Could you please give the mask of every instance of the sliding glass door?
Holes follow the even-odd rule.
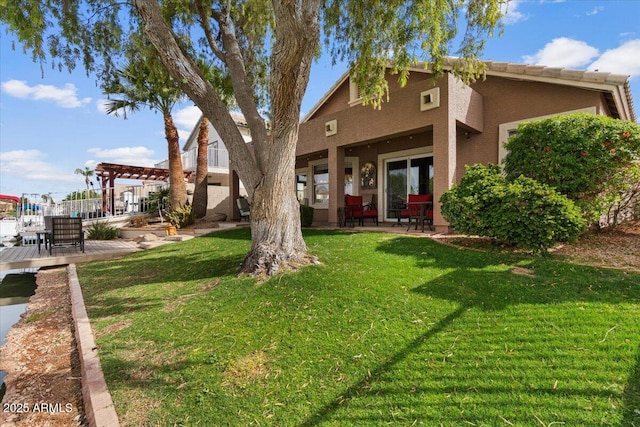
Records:
[[[406,202],[408,194],[424,194],[433,193],[433,156],[422,156],[408,157],[385,160],[385,220],[390,220],[392,221],[398,217],[400,211]]]

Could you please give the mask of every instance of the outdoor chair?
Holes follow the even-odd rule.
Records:
[[[51,218],[51,228],[47,238],[48,242],[49,252],[50,256],[54,247],[69,246],[79,247],[84,254],[84,233],[82,225],[82,218],[76,217],[60,217],[56,216]]]
[[[364,219],[370,219],[374,221],[377,227],[378,225],[378,219],[377,202],[377,198],[374,193],[371,197],[371,201],[363,206],[363,215],[362,222],[364,226]]]
[[[377,210],[374,206],[368,205],[367,206],[363,205],[363,196],[354,196],[347,194],[345,197],[345,218],[344,222],[349,221],[352,228],[356,219],[357,219],[359,225],[364,225],[364,219],[367,218],[374,220],[377,226],[378,224],[378,214]]]
[[[412,223],[415,223],[415,230],[417,230],[418,225],[421,221],[422,231],[424,231],[424,225],[426,222],[431,231],[433,222],[433,198],[432,194],[409,194],[406,208],[400,211],[399,216],[401,218],[408,218],[409,220],[407,231],[411,228]]]
[[[240,220],[246,219],[248,222],[250,219],[250,206],[247,200],[243,197],[239,197],[236,201],[240,214]]]

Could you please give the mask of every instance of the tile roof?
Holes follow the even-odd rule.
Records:
[[[607,72],[568,69],[567,68],[494,61],[483,61],[486,66],[486,75],[491,75],[514,79],[541,81],[548,83],[566,85],[601,91],[604,95],[605,100],[614,117],[636,122],[636,117],[629,82],[629,76]],[[309,120],[318,109],[348,77],[349,73],[345,72],[329,90],[307,114],[303,121]],[[416,72],[430,72],[429,68],[423,63],[419,63],[410,70]],[[457,61],[454,57],[445,61],[444,70],[451,70]]]
[[[558,67],[552,67],[540,65],[518,64],[507,62],[485,61],[487,75],[496,75],[506,77],[546,81],[547,83],[566,84],[573,86],[605,91],[605,87],[611,87],[605,97],[607,103],[613,114],[622,119],[637,121],[634,109],[628,75],[617,74],[608,72],[580,70]],[[615,99],[617,94],[622,105],[618,106]],[[453,65],[455,60],[449,60],[449,64]],[[618,111],[620,106],[626,111]]]

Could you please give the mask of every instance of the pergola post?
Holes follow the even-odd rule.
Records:
[[[111,215],[115,214],[115,181],[117,178],[141,180],[144,181],[163,181],[165,182],[169,180],[169,169],[161,168],[144,167],[107,163],[99,163],[96,167],[97,176],[101,177],[102,203],[102,210],[103,214],[109,211]],[[192,171],[184,171],[184,178],[188,181],[193,173]],[[109,191],[110,202],[107,204],[107,191]]]

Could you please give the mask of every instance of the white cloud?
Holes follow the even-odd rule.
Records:
[[[194,128],[188,129],[184,128],[186,129],[178,129],[177,128],[181,143],[182,142],[186,142],[186,141],[191,134]]]
[[[72,182],[78,182],[79,180],[77,175],[61,173],[60,169],[57,165],[47,162],[47,155],[39,150],[33,149],[28,150],[18,150],[3,152],[0,153],[0,169],[4,175],[23,180],[36,181],[61,182],[67,183]]]
[[[589,70],[597,70],[605,72],[610,72],[618,74],[629,75],[632,77],[636,77],[640,75],[640,39],[635,39],[626,42],[617,48],[605,51],[599,58],[588,67]]]
[[[102,161],[121,164],[139,166],[146,166],[150,167],[159,161],[153,158],[155,152],[147,147],[139,146],[135,147],[123,147],[111,149],[93,148],[88,150],[89,153]],[[98,162],[94,160],[89,160],[86,165],[92,167],[88,165],[92,164],[95,166]]]
[[[587,16],[592,16],[596,15],[601,12],[605,9],[604,6],[598,6],[591,10],[586,13]]]
[[[189,106],[175,112],[173,115],[174,123],[175,121],[176,126],[189,129],[187,136],[189,135],[195,126],[198,120],[202,114],[200,110],[197,106]]]
[[[92,170],[95,170],[96,167],[99,162],[91,159],[84,163],[84,166],[87,167]]]
[[[532,55],[523,56],[523,60],[527,63],[556,67],[579,68],[589,64],[593,59],[599,55],[598,49],[589,45],[585,42],[564,37],[560,37],[553,40],[545,45],[543,49]]]
[[[527,16],[518,10],[522,0],[511,0],[502,6],[502,11],[504,14],[502,20],[505,25],[510,25],[528,19],[528,16]]]
[[[97,111],[104,114],[107,114],[107,105],[109,101],[108,99],[100,99],[95,102],[95,103]]]
[[[76,108],[81,107],[89,103],[92,99],[88,97],[80,99],[77,96],[77,89],[74,84],[68,83],[61,88],[51,85],[41,85],[29,86],[26,81],[10,80],[2,83],[2,90],[9,95],[15,97],[23,99],[28,99],[38,101],[51,101],[63,108]]]

